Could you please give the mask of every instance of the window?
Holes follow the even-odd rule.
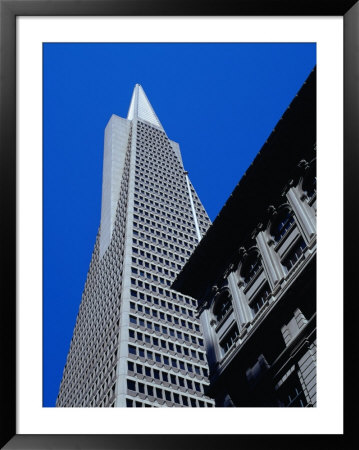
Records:
[[[215,305],[213,309],[213,313],[219,323],[221,320],[231,308],[232,306],[231,297],[230,293],[227,290],[220,294],[220,295],[218,299],[216,299]]]
[[[279,242],[282,238],[288,231],[291,227],[294,222],[294,217],[292,213],[292,212],[287,209],[282,209],[282,210],[275,219],[272,225],[271,230],[271,234],[276,242]]]
[[[221,347],[223,351],[223,354],[227,353],[229,349],[233,346],[239,333],[237,325],[235,325],[227,334],[220,344]]]
[[[147,386],[147,391],[148,395],[152,396],[154,395],[154,391],[152,386]]]
[[[278,389],[279,405],[282,407],[306,407],[308,403],[305,396],[299,379],[297,374],[294,371],[281,386],[279,390]]]
[[[303,239],[304,238],[300,238],[285,257],[282,262],[283,266],[287,269],[288,272],[292,269],[306,248],[306,245]]]
[[[156,388],[156,396],[161,399],[163,398],[163,393],[162,389],[158,388]]]
[[[269,297],[270,293],[270,289],[268,283],[266,283],[263,287],[255,297],[251,300],[250,304],[250,308],[251,308],[254,315],[258,313],[258,312],[262,307],[265,303]]]
[[[240,273],[246,284],[250,282],[254,277],[258,271],[262,268],[262,263],[258,251],[252,251],[247,257],[244,262]]]
[[[136,355],[136,349],[135,347],[130,345],[129,348],[129,353],[132,354]]]

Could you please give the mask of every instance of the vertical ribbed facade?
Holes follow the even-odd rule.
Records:
[[[210,221],[183,167],[179,146],[167,137],[141,86],[135,85],[127,119],[113,115],[105,129],[101,221],[57,400],[56,406],[149,407],[173,406],[206,407],[215,405],[204,393],[208,383],[208,369],[201,327],[196,315],[196,301],[171,289],[172,282],[210,225]]]

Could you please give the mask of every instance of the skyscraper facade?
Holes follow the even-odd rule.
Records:
[[[214,402],[203,394],[208,384],[208,369],[200,323],[196,315],[196,300],[171,289],[173,281],[209,226],[210,221],[183,167],[179,145],[168,138],[159,120],[140,85],[135,85],[127,119],[113,115],[105,128],[101,220],[56,404],[59,407],[170,407],[212,407]]]

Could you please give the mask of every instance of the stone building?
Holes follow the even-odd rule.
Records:
[[[316,70],[314,69],[241,179],[212,225],[173,284],[173,288],[198,300],[198,313],[203,329],[210,372],[210,386],[207,392],[215,401],[217,406],[264,406],[307,407],[316,405],[316,136]]]
[[[212,407],[215,403],[203,393],[208,386],[208,369],[202,332],[196,313],[197,301],[170,288],[173,281],[199,241],[210,225],[210,221],[184,169],[178,144],[168,138],[159,120],[140,85],[135,85],[127,119],[113,115],[105,129],[101,221],[56,404],[59,407],[171,407]]]

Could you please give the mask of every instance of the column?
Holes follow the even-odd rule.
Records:
[[[274,240],[272,245],[268,243],[268,238],[265,231],[260,231],[257,236],[256,239],[262,258],[265,271],[266,270],[271,288],[274,289],[280,282],[284,278],[285,274],[284,269],[281,264],[278,256],[273,248]]]
[[[217,338],[213,329],[213,324],[211,318],[209,309],[204,309],[200,315],[200,320],[201,324],[206,347],[207,356],[208,364],[210,368],[214,368],[217,362],[221,360],[221,356]]]
[[[228,277],[228,281],[230,290],[232,295],[233,302],[233,307],[234,313],[238,326],[239,332],[241,329],[241,325],[244,323],[249,323],[252,319],[252,315],[246,300],[245,296],[238,286],[237,281],[235,274],[231,272]]]
[[[302,232],[307,243],[310,244],[313,239],[316,235],[316,222],[315,213],[313,209],[307,202],[301,199],[301,195],[297,187],[292,187],[287,193],[287,197],[290,204],[292,208],[296,218],[299,226]]]

